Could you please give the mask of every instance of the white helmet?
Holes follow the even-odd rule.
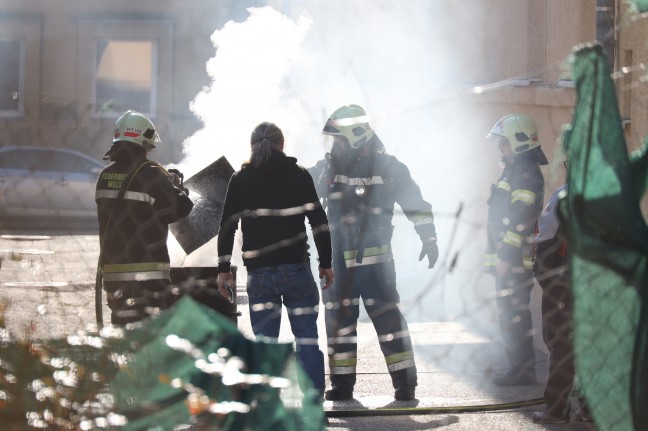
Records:
[[[539,142],[536,124],[534,120],[527,115],[517,113],[507,115],[498,120],[485,138],[490,139],[504,138],[508,143],[513,153],[518,154],[529,152],[532,154],[538,164],[545,166],[548,162]]]
[[[325,125],[322,132],[324,135],[339,136],[346,138],[351,148],[357,149],[364,145],[374,136],[374,132],[369,123],[369,118],[363,108],[357,105],[350,104],[340,107],[330,116]]]
[[[509,114],[497,121],[488,134],[486,138],[490,138],[494,135],[506,138],[512,150],[515,154],[527,151],[540,146],[538,139],[537,129],[534,121],[529,116],[522,114]]]
[[[160,142],[160,138],[155,130],[155,126],[147,117],[140,113],[135,111],[129,110],[116,120],[113,143],[121,141],[129,142],[148,149],[156,147],[156,143]]]

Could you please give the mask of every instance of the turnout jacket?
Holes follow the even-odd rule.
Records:
[[[144,159],[134,162],[113,162],[101,171],[96,187],[96,198],[99,222],[103,277],[105,282],[120,281],[143,281],[170,278],[170,261],[167,247],[168,225],[188,215],[194,205],[185,192],[173,185],[170,175],[160,164]],[[122,186],[128,187],[121,202],[115,206],[116,199]]]
[[[542,173],[537,163],[523,153],[512,163],[505,163],[505,167],[497,183],[491,186],[491,195],[488,201],[487,244],[484,264],[486,272],[493,272],[498,258],[511,264],[516,272],[533,269],[532,253],[536,224],[542,211],[544,195],[544,181]]]
[[[309,258],[305,220],[307,218],[312,230],[319,259],[319,268],[331,268],[331,241],[327,217],[319,201],[312,179],[307,170],[297,164],[297,160],[273,149],[270,159],[257,168],[250,165],[245,165],[231,177],[226,194],[217,243],[219,260],[218,272],[229,272],[235,234],[240,221],[243,235],[242,254],[244,266],[249,269],[285,264],[309,262]]]
[[[392,221],[395,203],[399,204],[407,218],[413,223],[415,229],[422,241],[437,237],[431,205],[423,199],[420,189],[411,176],[408,167],[393,156],[385,154],[383,145],[375,134],[371,141],[366,144],[370,146],[370,152],[359,159],[337,164],[329,155],[311,170],[311,174],[318,179],[318,190],[321,196],[327,200],[328,212],[336,253],[342,253],[341,257],[336,254],[335,258],[342,258],[346,268],[383,263],[392,261],[391,239],[393,230]]]
[[[538,225],[537,234],[535,238],[535,253],[534,272],[541,274],[550,270],[554,270],[562,267],[566,272],[567,258],[567,249],[566,239],[562,228],[558,211],[559,202],[567,193],[567,188],[565,183],[552,193],[543,211],[538,220]]]

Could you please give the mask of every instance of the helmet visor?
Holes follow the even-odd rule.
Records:
[[[498,145],[501,144],[505,144],[509,145],[509,143],[508,139],[504,136],[490,132],[490,133],[487,134],[486,139],[493,142]]]
[[[324,132],[321,135],[321,140],[322,146],[325,150],[327,152],[331,152],[332,149],[334,144],[335,138],[335,136]]]
[[[369,124],[369,116],[365,115],[361,116],[335,119],[329,118],[326,123],[324,127],[323,132],[331,134],[343,134],[342,128],[347,128],[352,129],[356,126],[361,125],[366,125],[365,129],[370,129]]]
[[[332,119],[328,119],[322,131],[323,134],[328,135],[337,135],[341,134],[341,130],[337,127],[336,122],[336,121]]]

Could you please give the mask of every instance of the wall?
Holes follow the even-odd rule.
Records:
[[[176,161],[180,156],[180,143],[202,125],[189,110],[190,101],[209,81],[204,64],[215,53],[209,36],[228,20],[245,17],[245,6],[264,3],[260,1],[219,1],[217,7],[209,0],[182,2],[167,0],[113,0],[109,2],[91,2],[83,0],[45,1],[2,0],[0,16],[0,36],[17,35],[26,41],[24,116],[0,118],[0,145],[40,144],[65,146],[82,150],[95,157],[102,154],[112,133],[114,118],[97,118],[92,115],[92,97],[88,78],[91,68],[85,57],[89,55],[90,39],[120,26],[123,34],[158,34],[161,45],[158,105],[154,120],[167,145],[159,149],[161,161]],[[466,55],[458,56],[457,77],[470,86],[514,78],[531,79],[527,85],[507,86],[473,96],[473,102],[484,115],[475,119],[480,129],[487,130],[500,116],[513,111],[527,112],[536,117],[543,146],[549,157],[557,151],[555,143],[563,125],[569,121],[574,100],[574,88],[558,87],[559,79],[569,77],[565,62],[573,46],[595,39],[595,0],[568,2],[557,0],[467,0],[458,11],[451,1],[444,6],[457,17],[467,39],[460,46]],[[618,0],[619,50],[617,69],[628,66],[635,69],[617,79],[623,116],[631,121],[626,126],[629,148],[637,148],[648,133],[645,86],[638,84],[644,69],[637,68],[646,57],[647,26],[644,20],[630,22],[627,4]],[[276,5],[294,5],[300,2],[273,0]]]

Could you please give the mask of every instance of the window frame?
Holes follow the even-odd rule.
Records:
[[[174,42],[174,22],[170,20],[162,20],[158,17],[149,19],[145,16],[132,19],[109,19],[81,18],[77,19],[78,41],[78,73],[77,88],[80,102],[87,105],[79,110],[89,112],[91,118],[96,120],[115,119],[124,112],[98,112],[97,107],[96,93],[97,53],[97,46],[100,41],[140,41],[153,42],[154,50],[152,69],[151,100],[150,112],[141,113],[154,120],[171,105],[172,97]]]
[[[147,39],[117,38],[98,38],[93,45],[93,62],[92,85],[91,93],[93,102],[93,110],[92,114],[93,118],[113,118],[122,114],[124,111],[106,112],[101,112],[98,108],[99,105],[97,95],[97,79],[98,67],[97,63],[98,47],[99,43],[104,42],[150,42],[152,46],[151,71],[151,83],[149,103],[149,109],[145,111],[139,111],[148,117],[156,117],[159,67],[158,66],[158,40],[149,38]]]
[[[0,16],[0,39],[18,41],[20,45],[19,95],[18,110],[0,110],[0,119],[6,119],[11,120],[24,118],[27,112],[38,113],[41,83],[40,78],[42,20],[37,18],[6,15],[8,16]]]
[[[8,110],[0,109],[0,118],[8,118],[23,117],[25,110],[25,59],[26,41],[21,37],[12,37],[0,35],[0,41],[3,42],[7,41],[10,42],[18,42],[19,50],[18,69],[18,81],[19,79],[17,90],[19,94],[18,101],[18,108],[14,110]]]

